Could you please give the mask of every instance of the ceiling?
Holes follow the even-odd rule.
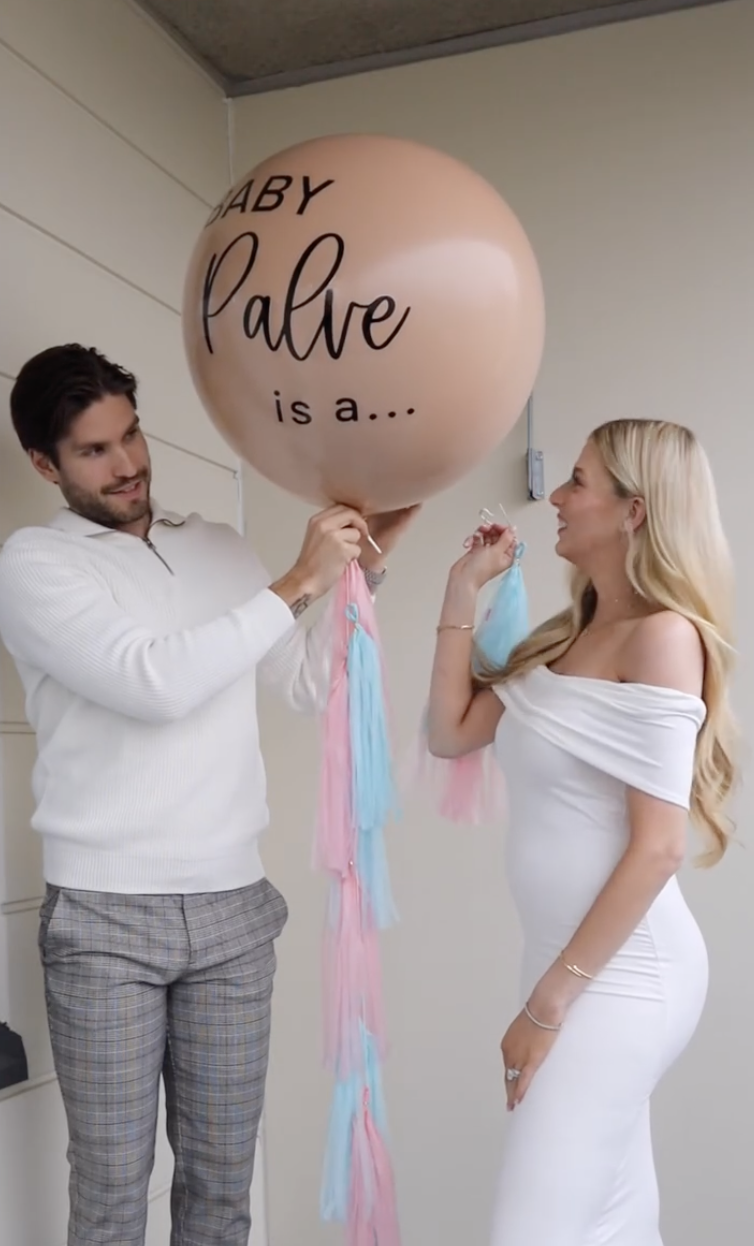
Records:
[[[463,0],[134,0],[138,5],[157,21],[234,97],[360,72],[566,32],[591,26],[721,2],[725,0]]]

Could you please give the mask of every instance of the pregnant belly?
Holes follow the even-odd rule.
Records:
[[[512,826],[506,845],[506,866],[509,885],[524,933],[529,938],[558,940],[580,923],[616,867],[625,849],[625,834],[608,834],[600,828],[587,825],[577,827],[548,826],[540,822],[537,826]]]
[[[578,837],[558,838],[536,834],[511,835],[507,847],[508,881],[525,937],[522,990],[525,996],[557,958],[595,902],[621,858],[625,846],[621,840],[584,827]],[[586,990],[591,992],[665,1001],[681,992],[693,1008],[705,997],[707,982],[707,953],[700,930],[683,897],[676,878],[670,880],[625,943]]]

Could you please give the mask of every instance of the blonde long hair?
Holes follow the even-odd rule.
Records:
[[[620,498],[642,497],[646,508],[646,520],[629,541],[625,571],[634,590],[652,605],[681,614],[696,626],[706,652],[702,695],[708,712],[697,741],[691,796],[691,818],[711,841],[699,863],[710,866],[722,858],[732,830],[723,809],[737,775],[733,754],[736,730],[728,699],[728,688],[734,655],[732,645],[733,586],[731,557],[721,522],[713,478],[707,456],[692,432],[684,426],[656,420],[624,419],[604,423],[591,434],[588,441],[596,448]],[[597,594],[590,579],[575,568],[571,578],[571,605],[533,631],[512,653],[504,669],[486,668],[481,653],[476,654],[479,686],[489,687],[519,677],[538,665],[553,663],[563,655],[590,622],[597,606]]]

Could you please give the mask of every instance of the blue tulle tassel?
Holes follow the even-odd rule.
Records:
[[[372,603],[362,571],[354,563],[347,570],[339,590],[333,649],[335,663],[325,720],[326,767],[321,787],[318,826],[318,855],[331,878],[323,961],[325,993],[325,1059],[335,1076],[320,1194],[320,1218],[345,1224],[351,1246],[400,1246],[395,1187],[385,1133],[385,1112],[378,1064],[385,1045],[377,930],[395,920],[383,830],[391,814],[398,814],[384,696],[383,667]]]
[[[347,1218],[351,1184],[351,1143],[354,1120],[359,1109],[363,1092],[363,1078],[358,1074],[336,1083],[332,1100],[320,1197],[320,1216],[323,1221],[345,1222]]]
[[[360,832],[357,847],[357,866],[360,877],[363,881],[363,892],[365,901],[369,906],[374,923],[379,930],[387,929],[397,921],[398,915],[392,894],[384,835],[381,829]]]
[[[345,1222],[347,1218],[351,1186],[351,1137],[357,1114],[361,1112],[365,1088],[369,1094],[370,1109],[376,1127],[383,1139],[387,1139],[387,1118],[379,1060],[373,1038],[362,1025],[363,1071],[337,1082],[331,1108],[320,1200],[320,1213],[323,1221]]]
[[[396,792],[392,768],[389,737],[385,715],[380,654],[374,638],[360,625],[357,605],[349,604],[346,613],[353,626],[348,648],[347,663],[349,716],[352,768],[352,792],[353,814],[357,835],[357,865],[365,903],[369,904],[374,921],[383,930],[397,919],[391,891],[384,838],[384,826],[391,814],[397,814]]]
[[[529,633],[528,600],[520,563],[526,547],[520,542],[516,549],[513,564],[501,578],[490,605],[475,634],[475,644],[489,666],[500,670],[505,664],[513,650]],[[474,667],[479,673],[479,662]]]

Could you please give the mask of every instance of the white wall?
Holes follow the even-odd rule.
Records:
[[[20,524],[45,521],[59,505],[59,495],[36,477],[18,449],[7,412],[8,393],[24,359],[45,346],[75,340],[95,345],[137,373],[141,383],[141,408],[153,458],[156,494],[166,506],[236,523],[240,510],[236,459],[212,429],[194,393],[184,362],[179,313],[182,284],[189,251],[211,206],[226,188],[228,170],[226,105],[218,89],[152,24],[125,0],[0,0],[0,404],[0,542]],[[29,782],[35,741],[26,723],[20,686],[6,654],[0,661],[0,1015],[24,1036],[30,1064],[30,1082],[0,1097],[0,1240],[18,1246],[63,1246],[67,1213],[66,1129],[58,1088],[53,1076],[36,945],[37,913],[42,887],[37,840],[28,826],[31,809]],[[149,1245],[167,1246],[171,1155],[162,1138],[152,1186]]]
[[[751,565],[751,470],[754,451],[754,250],[750,239],[754,194],[754,4],[738,1],[698,11],[237,101],[234,107],[236,177],[267,154],[306,137],[347,130],[381,131],[425,141],[468,161],[497,186],[521,217],[541,262],[548,304],[548,343],[535,404],[549,487],[563,479],[588,430],[607,417],[635,414],[682,420],[699,432],[711,454],[740,575],[739,630],[743,652],[734,695],[749,739],[754,725],[754,673],[749,642],[754,623]],[[504,1124],[498,1041],[512,1013],[519,939],[503,879],[500,830],[463,832],[441,825],[414,805],[391,838],[393,872],[403,923],[384,940],[392,1054],[386,1074],[406,1246],[486,1242],[490,1198]],[[663,1193],[665,1246],[707,1246],[718,1237],[736,1244],[747,1240],[754,1215],[751,1169],[754,1086],[750,1065],[754,1012],[754,876],[750,852],[735,848],[713,873],[685,872],[684,887],[709,942],[713,975],[709,1005],[697,1039],[656,1097],[656,1149]],[[319,945],[323,889],[308,867],[317,767],[312,728],[271,703],[264,710],[274,828],[265,845],[266,865],[291,902],[292,916],[281,946],[267,1124],[271,1246],[325,1245],[338,1237],[317,1225],[318,1184],[330,1084],[319,1065]],[[549,506],[525,503],[522,467],[525,431],[519,426],[499,452],[462,485],[428,506],[412,539],[395,559],[380,604],[400,741],[408,744],[425,697],[437,614],[446,568],[482,506],[503,498],[529,544],[528,576],[534,616],[540,618],[563,600],[562,575],[552,552],[554,528]],[[248,530],[272,568],[283,568],[296,551],[305,510],[247,473]],[[754,809],[750,785],[742,791],[737,814],[745,841]]]

